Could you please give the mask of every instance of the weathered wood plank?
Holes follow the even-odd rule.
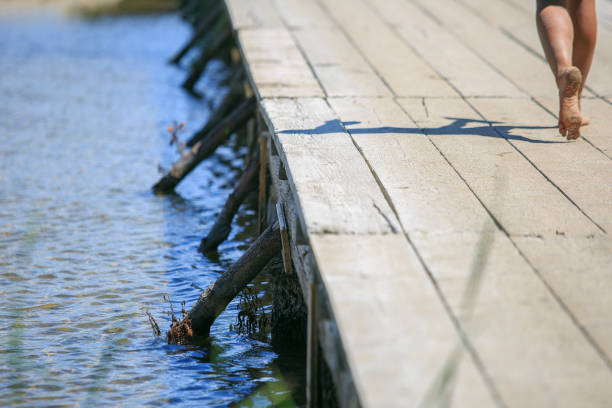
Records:
[[[603,400],[590,399],[589,392],[601,392],[606,380],[607,367],[574,323],[540,281],[506,236],[499,231],[480,205],[446,162],[440,152],[457,168],[470,187],[505,228],[516,234],[553,236],[562,227],[576,234],[596,233],[598,229],[486,123],[479,122],[473,111],[460,99],[433,99],[432,103],[411,99],[420,109],[405,103],[407,111],[412,114],[441,151],[435,149],[416,129],[407,124],[408,120],[390,99],[331,98],[330,103],[344,122],[359,118],[361,123],[349,126],[349,131],[386,190],[402,222],[429,268],[435,272],[436,280],[480,355],[487,370],[509,406],[547,406],[552,404],[577,369],[587,373],[594,366],[600,378],[591,390],[587,380],[567,392],[567,398],[602,405]],[[540,400],[520,397],[529,391],[531,382],[540,383]],[[539,368],[551,374],[537,378],[533,371],[532,361],[537,361]],[[466,125],[448,126],[455,121],[444,118],[446,114],[466,120]],[[498,314],[509,326],[502,334],[495,319]],[[533,360],[523,358],[527,347],[540,356]],[[498,311],[492,311],[495,296],[505,300]],[[525,374],[524,379],[505,378],[508,371]],[[479,281],[486,278],[489,283],[477,297]],[[570,345],[559,343],[558,337],[569,339]],[[504,176],[510,180],[500,186]],[[424,220],[413,229],[419,218]],[[480,304],[478,296],[487,299]]]
[[[271,0],[225,0],[233,27],[236,31],[245,28],[281,28],[283,24],[275,8],[272,4]]]
[[[367,165],[337,118],[324,100],[319,98],[305,98],[303,99],[266,99],[262,102],[269,124],[269,128],[274,130],[280,157],[283,162],[291,186],[299,203],[306,233],[360,234],[384,234],[397,232],[399,229],[393,213],[389,207]]]
[[[517,87],[492,68],[486,64],[455,36],[446,31],[441,23],[435,20],[433,16],[425,13],[413,4],[403,0],[369,0],[369,4],[381,14],[384,19],[404,41],[416,50],[422,58],[451,83],[463,96],[519,97],[525,96]]]
[[[612,316],[610,312],[612,308],[612,299],[609,295],[612,291],[612,242],[608,235],[597,235],[589,237],[559,236],[527,237],[517,237],[512,239],[539,272],[583,327],[594,339],[606,356],[608,361],[612,361]]]
[[[396,95],[403,96],[455,96],[456,92],[416,54],[413,50],[399,39],[393,32],[379,17],[366,7],[362,0],[320,0],[325,8],[347,34],[353,42],[359,45],[359,49],[368,61],[389,85]]]
[[[548,66],[544,60],[539,58],[498,30],[492,29],[491,25],[463,6],[453,1],[444,3],[434,2],[426,2],[419,0],[419,4],[428,10],[443,22],[445,26],[473,48],[483,59],[487,60],[528,94],[544,104],[552,112],[558,112],[558,101],[556,84]],[[601,100],[593,101],[585,99],[585,113],[589,114],[588,110],[592,105],[597,117],[592,128],[585,128],[585,133],[589,134],[594,145],[604,149],[612,143],[601,127],[606,126],[608,121],[603,112],[612,113],[612,106]],[[503,52],[499,52],[499,48],[503,48]],[[481,34],[487,32],[486,37]]]
[[[294,35],[328,96],[390,96],[391,94],[387,87],[346,37],[342,31],[332,26],[333,22],[324,14],[317,2],[276,1],[282,15],[295,16],[300,15],[300,20],[296,22],[294,16],[293,21],[289,21],[287,25],[301,24],[301,28],[295,29]],[[323,20],[324,27],[317,26],[319,20]]]
[[[295,31],[295,36],[328,96],[391,96],[390,91],[339,29],[331,28],[319,28],[317,29],[307,29]]]
[[[494,25],[500,27],[508,36],[513,38],[543,58],[543,52],[539,40],[534,20],[535,16],[535,3],[529,11],[512,6],[502,0],[461,0]],[[598,30],[598,45],[592,67],[586,85],[592,88],[596,93],[605,97],[612,102],[612,82],[609,77],[612,70],[612,47],[608,46],[612,43],[612,32],[608,30]]]
[[[332,28],[336,24],[331,20],[329,16],[320,6],[316,1],[292,0],[272,0],[276,7],[277,11],[282,18],[286,26],[290,29],[321,28],[319,27]]]
[[[612,30],[612,0],[596,0],[597,18],[598,28],[604,28],[608,30]],[[510,2],[526,12],[530,14],[535,13],[535,3],[530,0],[510,0]]]
[[[594,145],[597,148],[604,152],[608,157],[612,157],[612,139],[611,135],[612,117],[612,105],[599,98],[584,98],[582,102],[582,113],[591,119],[591,123],[587,126],[581,128],[581,135]],[[538,97],[535,99],[549,110],[556,115],[559,110],[558,99],[554,93],[545,97]]]
[[[521,137],[523,123],[515,125],[513,121],[497,124],[498,133],[461,99],[426,99],[422,100],[402,99],[399,102],[429,136],[435,145],[461,176],[505,230],[512,235],[534,235],[564,233],[583,235],[598,233],[598,228],[527,160],[502,137]],[[550,125],[554,118],[550,117],[547,121],[526,123],[526,127],[542,127]],[[513,100],[504,100],[506,106],[514,106]],[[554,129],[542,129],[552,133]],[[535,138],[529,143],[539,141]]]
[[[312,235],[311,243],[328,295],[362,405],[368,407],[444,406],[446,400],[452,400],[452,407],[496,407],[469,354],[464,351],[462,344],[432,285],[411,248],[402,235],[373,236],[351,235]]]
[[[605,362],[580,331],[513,246],[510,240],[491,224],[484,224],[480,234],[469,233],[440,235],[435,240],[417,236],[413,237],[416,247],[448,301],[507,407],[575,407],[580,406],[607,407],[612,396],[612,374]]]
[[[239,39],[248,69],[255,86],[255,91],[261,98],[284,97],[312,97],[323,96],[324,94],[306,61],[300,52],[288,31],[282,27],[275,29],[244,29],[239,31]]]
[[[406,230],[411,233],[436,234],[463,231],[477,231],[481,224],[490,217],[468,188],[425,135],[391,98],[330,98],[329,103],[346,125],[348,130],[387,192]],[[463,101],[455,100],[457,104]]]
[[[595,149],[583,140],[568,142],[559,136],[556,128],[548,129],[528,128],[536,124],[551,124],[551,116],[532,101],[524,100],[475,99],[471,102],[484,116],[487,120],[494,122],[493,126],[508,134],[512,138],[511,142],[578,206],[596,223],[606,231],[612,231],[612,162],[603,154]],[[534,141],[549,142],[555,143],[534,143]]]
[[[539,58],[501,32],[493,27],[456,1],[436,2],[417,0],[416,4],[436,17],[443,25],[442,29],[446,29],[494,67],[507,78],[518,86],[522,91],[531,96],[540,96],[557,95],[558,91],[553,77],[547,64]]]

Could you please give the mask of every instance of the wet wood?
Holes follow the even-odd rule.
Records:
[[[201,141],[196,143],[186,155],[182,157],[173,165],[172,169],[153,186],[154,193],[165,193],[173,191],[183,178],[191,172],[200,162],[213,153],[216,149],[228,136],[245,123],[252,116],[255,109],[255,98],[250,98],[244,102],[214,128],[210,132],[208,136],[204,137]]]
[[[228,236],[231,230],[231,223],[236,213],[248,195],[257,188],[258,182],[258,178],[259,164],[258,160],[252,160],[246,170],[240,178],[236,186],[228,198],[223,208],[217,217],[215,223],[206,237],[202,239],[198,251],[204,253],[215,250]]]
[[[179,64],[182,58],[204,37],[207,32],[211,30],[211,27],[221,15],[224,9],[223,5],[220,1],[198,24],[197,28],[188,42],[170,59],[170,63],[175,64]]]
[[[282,246],[282,255],[284,270],[285,274],[293,274],[293,269],[291,256],[291,252],[288,233],[288,229],[283,206],[281,202],[277,202],[275,206],[280,230]]]
[[[232,32],[231,27],[225,26],[221,31],[221,32],[215,35],[210,45],[206,47],[202,50],[201,54],[192,66],[189,75],[182,85],[183,88],[189,91],[193,91],[195,85],[204,71],[209,61],[213,58],[223,49],[231,44],[232,38]]]
[[[267,228],[264,232],[235,263],[231,265],[225,273],[204,291],[189,312],[187,317],[191,320],[191,326],[196,336],[208,336],[211,326],[215,320],[225,309],[229,303],[261,270],[273,256],[278,254],[281,248],[279,225],[275,223]]]
[[[261,233],[263,229],[267,200],[267,170],[268,166],[267,162],[268,158],[268,138],[263,131],[258,137],[259,151],[260,158],[259,159],[260,166],[259,171],[259,176],[258,211],[258,216],[257,220],[258,232]]]
[[[199,130],[190,138],[186,144],[188,147],[192,147],[211,131],[221,121],[244,100],[244,90],[243,86],[244,76],[244,69],[240,67],[232,75],[232,77],[228,86],[228,91],[219,105],[211,115],[204,127]]]

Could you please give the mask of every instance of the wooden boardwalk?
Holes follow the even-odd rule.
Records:
[[[275,193],[288,212],[292,257],[309,305],[309,402],[318,404],[316,379],[319,357],[327,362],[342,406],[393,407],[610,407],[612,403],[612,113],[612,0],[598,0],[600,19],[598,50],[585,92],[584,111],[593,121],[577,142],[567,142],[556,132],[557,91],[537,38],[532,0],[225,0],[260,107],[261,118],[269,130],[269,161]]]

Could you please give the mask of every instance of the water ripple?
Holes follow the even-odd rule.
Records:
[[[166,127],[175,120],[187,120],[187,134],[196,130],[209,115],[204,104],[189,97],[179,87],[184,72],[163,62],[190,34],[176,16],[130,17],[84,21],[44,14],[16,21],[0,21],[0,91],[3,101],[0,110],[0,131],[5,135],[0,150],[0,406],[61,406],[138,405],[225,406],[248,397],[263,382],[281,383],[282,377],[275,367],[276,355],[268,345],[240,335],[227,329],[236,319],[237,303],[233,303],[213,327],[210,343],[202,347],[169,346],[153,336],[144,311],[153,312],[163,330],[171,324],[164,295],[170,298],[176,311],[184,299],[189,305],[243,250],[253,228],[253,208],[245,209],[218,259],[206,260],[195,251],[202,236],[210,228],[243,163],[234,158],[245,151],[233,141],[180,185],[175,196],[154,196],[148,188],[156,181],[158,164],[167,167],[176,159],[176,152],[169,151]],[[201,85],[205,92],[224,67],[214,63]],[[258,396],[259,406],[271,403],[266,396]]]

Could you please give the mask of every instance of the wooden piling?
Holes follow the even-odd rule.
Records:
[[[169,62],[173,64],[178,64],[181,60],[189,51],[208,31],[212,29],[213,24],[221,15],[223,11],[223,6],[220,2],[219,4],[215,5],[211,11],[204,18],[199,24],[189,41],[171,58]]]
[[[243,87],[242,83],[244,78],[244,70],[241,66],[233,74],[228,87],[228,91],[219,105],[212,114],[203,128],[196,132],[186,144],[189,148],[193,146],[205,136],[234,109],[243,101],[244,97]]]
[[[285,218],[284,209],[282,204],[280,201],[276,203],[276,211],[280,229],[282,248],[282,255],[284,270],[285,274],[293,274],[293,268],[291,258],[291,253],[288,232],[287,223]]]
[[[241,126],[252,116],[255,109],[255,98],[252,97],[245,101],[228,116],[222,121],[201,141],[195,144],[187,154],[179,159],[173,166],[172,169],[153,186],[154,193],[166,193],[172,191],[185,176],[190,172],[203,160],[215,151],[218,146],[232,133]]]
[[[260,166],[259,173],[259,184],[258,207],[258,217],[257,222],[258,228],[258,232],[261,233],[264,223],[264,219],[266,211],[267,197],[267,145],[268,141],[266,135],[262,132],[259,137],[259,148],[260,158],[259,162]]]
[[[203,50],[200,56],[192,66],[189,75],[182,85],[183,88],[191,92],[193,92],[195,85],[201,76],[209,61],[217,55],[217,53],[232,41],[232,31],[230,25],[225,25],[221,32],[217,35],[215,35],[210,45]]]
[[[203,291],[198,300],[189,312],[187,318],[191,320],[191,325],[196,336],[208,336],[211,326],[215,320],[225,309],[229,303],[240,291],[243,287],[255,277],[274,255],[280,251],[281,244],[279,224],[276,222],[266,229],[240,258],[237,262],[231,265],[227,271],[216,281]]]
[[[231,224],[234,217],[240,206],[249,193],[253,191],[257,187],[259,164],[258,160],[253,160],[239,180],[235,188],[228,198],[220,214],[218,215],[214,224],[207,236],[203,238],[198,249],[199,252],[205,253],[216,249],[218,245],[226,239],[231,230]]]

